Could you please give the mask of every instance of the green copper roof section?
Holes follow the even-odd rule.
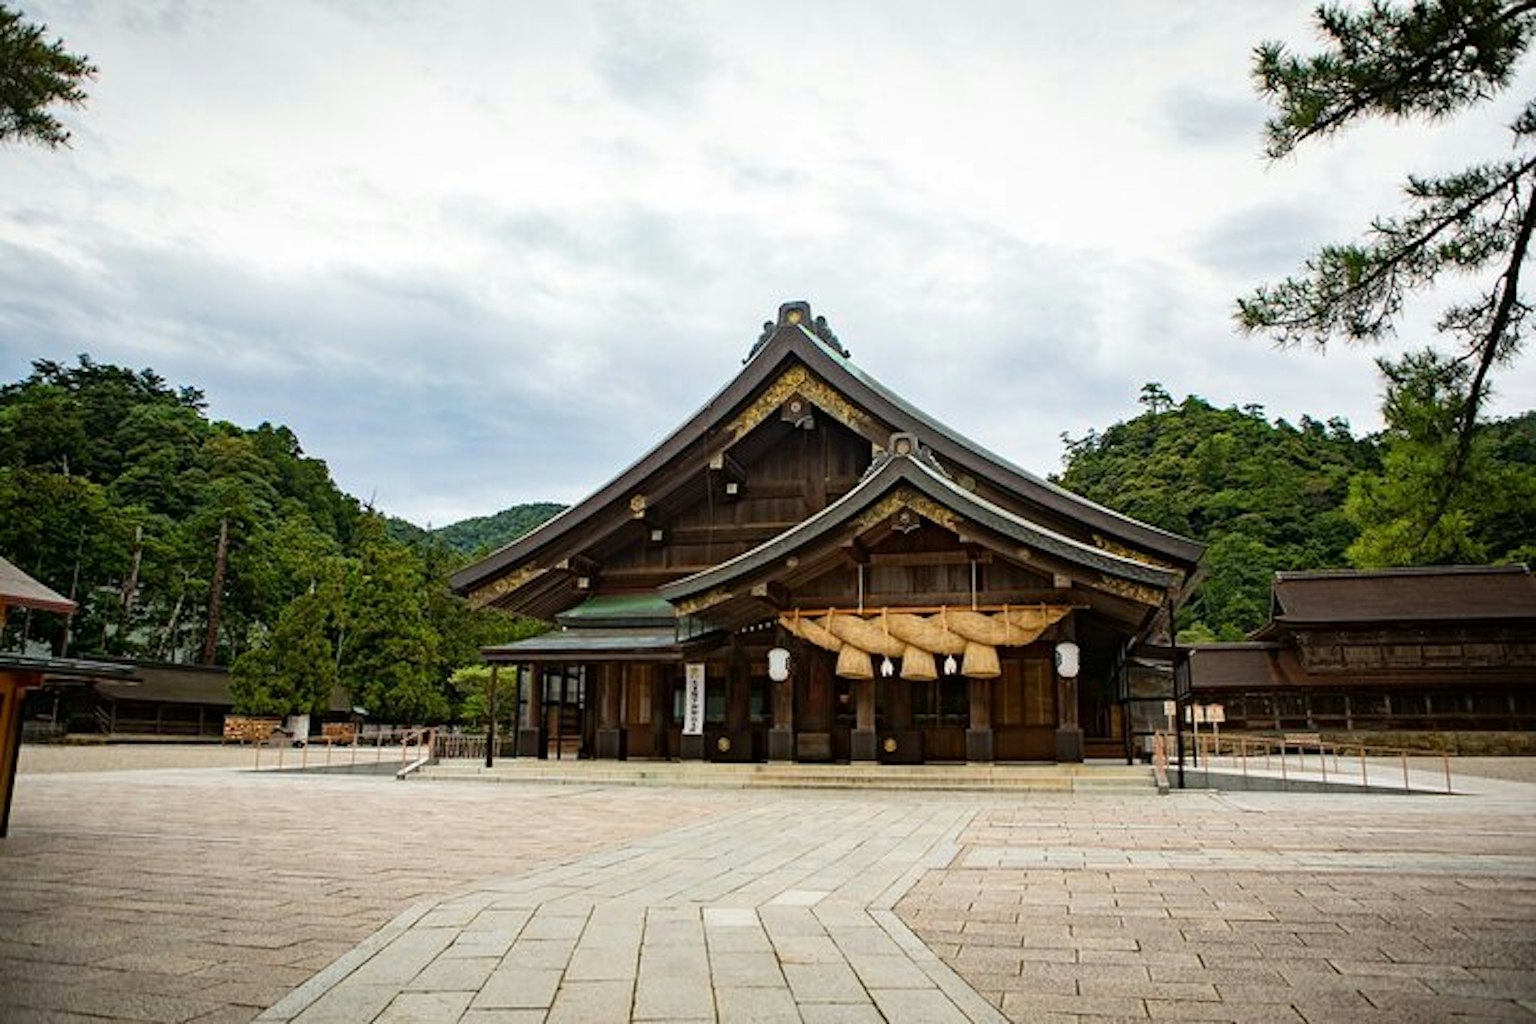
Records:
[[[559,624],[585,627],[615,627],[674,626],[678,618],[676,608],[655,593],[639,593],[596,596],[556,616],[556,620]]]

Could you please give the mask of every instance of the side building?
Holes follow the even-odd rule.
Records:
[[[1198,645],[1188,652],[1193,701],[1222,705],[1226,729],[1255,732],[1313,731],[1332,741],[1445,748],[1466,753],[1536,753],[1536,575],[1526,565],[1410,568],[1370,571],[1278,572],[1273,583],[1270,621],[1245,643]]]
[[[1125,681],[1130,654],[1166,632],[1170,616],[1192,587],[1203,546],[1108,510],[1023,471],[920,412],[855,366],[833,332],[803,302],[790,302],[765,327],[739,374],[677,430],[594,494],[516,542],[455,574],[451,585],[471,602],[555,622],[552,632],[483,652],[501,679],[519,681],[521,715],[517,749],[524,756],[891,762],[1085,759],[1129,755]]]

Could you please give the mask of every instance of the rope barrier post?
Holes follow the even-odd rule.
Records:
[[[1368,775],[1366,749],[1363,743],[1360,747],[1360,762],[1362,777],[1362,787],[1368,788]]]
[[[1402,766],[1404,791],[1407,791],[1411,789],[1409,777],[1408,759],[1406,750],[1401,750],[1400,754]]]
[[[1453,791],[1450,766],[1449,761],[1449,756],[1447,751],[1441,750],[1446,788],[1446,793],[1450,795]]]

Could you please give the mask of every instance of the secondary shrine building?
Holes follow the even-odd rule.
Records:
[[[891,762],[1053,760],[1129,756],[1126,667],[1152,649],[1191,585],[1203,546],[1110,511],[1031,475],[932,419],[857,368],[824,320],[794,301],[765,327],[739,374],[678,429],[604,487],[543,526],[454,576],[452,586],[475,603],[555,622],[544,636],[484,650],[507,694],[516,678],[520,697],[516,750],[522,756]]]

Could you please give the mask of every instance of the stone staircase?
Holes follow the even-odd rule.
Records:
[[[1148,793],[1156,789],[1151,767],[1117,762],[1025,765],[939,764],[917,766],[778,764],[721,764],[693,762],[503,759],[487,770],[482,760],[444,759],[425,766],[407,778],[441,781],[508,782],[577,785],[670,786],[739,789],[860,789],[890,791],[947,791],[1019,793]]]

